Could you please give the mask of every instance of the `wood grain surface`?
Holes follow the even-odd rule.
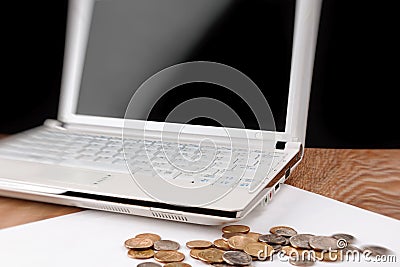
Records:
[[[340,149],[305,149],[305,154],[302,162],[296,170],[288,180],[287,183],[297,187],[365,209],[398,219],[400,219],[400,150],[362,150]]]
[[[400,219],[400,150],[367,150],[325,149],[305,149],[305,154],[303,160],[297,169],[293,171],[287,183],[294,186],[350,204],[388,216]],[[0,197],[0,229],[80,211],[78,208]]]
[[[38,202],[10,198],[0,197],[0,229],[4,228],[42,220],[55,217],[72,213],[77,212],[83,210],[78,208]]]

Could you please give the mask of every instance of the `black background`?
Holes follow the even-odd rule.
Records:
[[[400,131],[398,125],[399,101],[396,95],[400,88],[398,84],[399,70],[399,51],[398,30],[399,20],[395,1],[347,0],[325,0],[323,4],[309,112],[306,147],[358,148],[400,148]],[[39,125],[47,118],[56,118],[60,88],[65,36],[67,0],[56,1],[31,1],[8,3],[2,6],[2,44],[2,63],[3,67],[0,111],[0,133],[13,133]]]

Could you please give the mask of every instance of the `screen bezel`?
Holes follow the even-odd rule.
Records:
[[[249,139],[271,138],[282,141],[295,141],[304,143],[313,65],[318,28],[321,2],[320,0],[296,0],[295,22],[293,36],[292,54],[289,89],[285,128],[285,132],[278,132],[229,128],[232,137],[242,137],[244,130]],[[91,126],[97,126],[123,128],[125,119],[82,115],[76,114],[78,99],[87,44],[94,4],[96,0],[71,0],[69,4],[68,21],[61,95],[58,120],[67,124],[81,124]],[[189,125],[185,124],[185,133],[214,136],[220,136],[221,131],[211,126]],[[149,121],[146,126],[148,130],[161,131],[165,128],[165,122],[157,122]],[[143,128],[143,121],[130,121],[129,125],[139,129]]]

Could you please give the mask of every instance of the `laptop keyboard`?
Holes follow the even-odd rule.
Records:
[[[168,180],[185,181],[195,184],[207,184],[216,181],[216,185],[229,186],[237,182],[239,187],[248,187],[260,166],[265,166],[266,171],[275,168],[284,158],[286,154],[282,152],[262,152],[258,150],[236,149],[225,147],[199,146],[195,144],[179,144],[171,142],[166,142],[130,139],[125,139],[123,148],[122,139],[117,137],[71,133],[48,130],[41,130],[24,134],[10,142],[0,143],[0,157],[28,161],[52,164],[105,171],[110,171],[128,173],[127,163],[133,175],[158,175]],[[265,171],[262,179],[267,176]],[[238,183],[237,177],[242,177]]]

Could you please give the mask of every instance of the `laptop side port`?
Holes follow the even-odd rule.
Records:
[[[289,167],[285,172],[285,180],[288,178],[291,172],[291,168]]]
[[[277,192],[278,191],[280,187],[280,183],[277,183],[275,186],[275,192]]]

